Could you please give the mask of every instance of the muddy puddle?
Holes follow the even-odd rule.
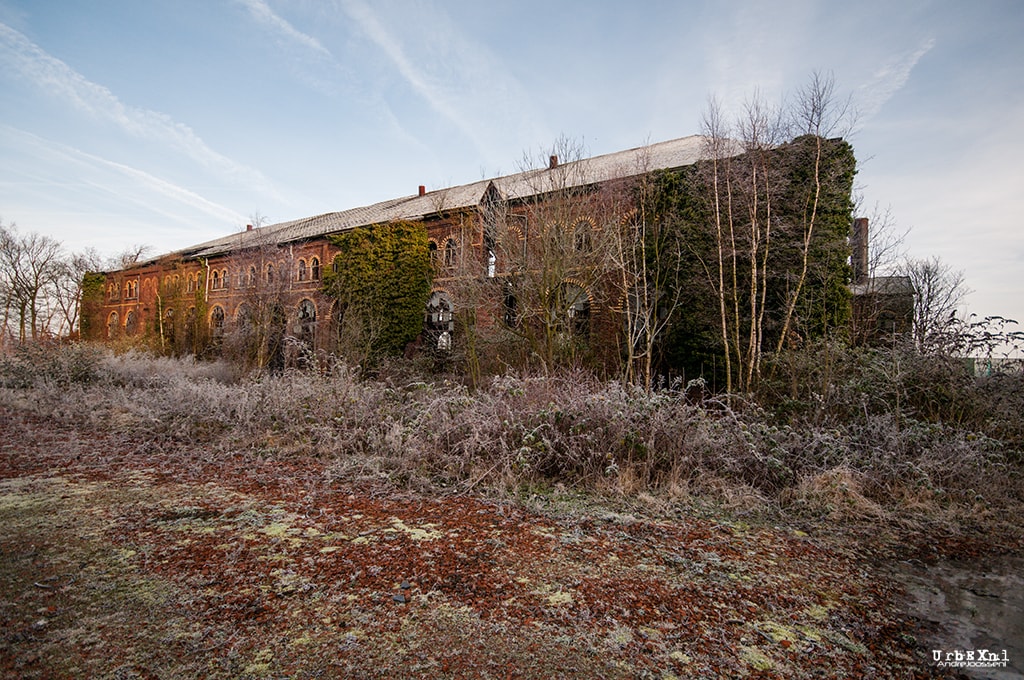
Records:
[[[999,557],[974,563],[954,562],[941,562],[931,565],[905,561],[894,568],[894,576],[906,586],[909,601],[908,612],[922,622],[922,632],[918,638],[925,643],[931,658],[938,654],[942,660],[961,661],[966,665],[958,668],[969,677],[996,680],[1024,679],[1024,557]],[[1005,662],[1005,666],[979,663],[982,657]]]

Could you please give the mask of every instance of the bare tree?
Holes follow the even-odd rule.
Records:
[[[446,214],[444,204],[444,192],[439,192],[441,197],[435,200],[435,212],[452,221],[451,231],[434,256],[433,292],[429,301],[425,326],[428,351],[442,362],[451,361],[462,365],[475,387],[482,376],[482,360],[485,345],[497,345],[502,331],[495,313],[487,313],[501,297],[503,284],[508,280],[503,266],[499,272],[498,229],[504,218],[504,205],[496,195],[486,196],[480,219],[471,213]]]
[[[719,103],[712,97],[702,119],[705,160],[692,172],[704,224],[694,228],[688,241],[691,255],[700,265],[717,309],[717,329],[725,365],[726,391],[749,391],[760,381],[763,358],[845,319],[849,312],[846,272],[850,212],[849,189],[853,174],[852,154],[847,144],[831,137],[847,129],[852,115],[849,102],[837,99],[832,78],[814,74],[806,87],[798,91],[791,104],[771,105],[755,91],[732,121],[728,121]]]
[[[56,312],[54,300],[58,283],[66,273],[64,263],[65,253],[61,243],[49,237],[35,233],[20,234],[14,224],[7,227],[0,226],[0,292],[3,296],[3,329],[5,336],[16,337],[18,341],[35,340],[51,333],[51,322]],[[16,333],[11,325],[16,323]]]
[[[899,226],[890,208],[884,208],[877,204],[869,208],[863,204],[863,198],[859,196],[855,198],[854,213],[867,219],[869,224],[867,269],[864,273],[868,278],[896,274],[907,259],[906,246],[906,238],[910,230]]]
[[[494,244],[496,265],[507,273],[506,308],[506,317],[513,316],[507,330],[525,342],[531,354],[548,370],[561,363],[576,363],[590,355],[591,310],[606,302],[607,289],[602,283],[614,268],[610,256],[620,215],[616,215],[617,197],[615,191],[606,189],[608,183],[594,184],[582,144],[562,137],[548,150],[533,157],[525,153],[522,163],[521,187],[513,187],[509,200],[514,206],[504,216],[504,228]]]
[[[58,312],[56,330],[57,336],[66,336],[74,333],[79,328],[84,280],[87,274],[103,271],[111,263],[107,261],[93,248],[88,248],[83,251],[66,256],[61,263],[63,270],[55,281],[54,292],[54,304]]]
[[[777,353],[781,351],[789,335],[794,314],[808,278],[809,269],[812,263],[812,244],[817,236],[824,185],[831,179],[826,161],[826,139],[837,133],[844,133],[852,128],[852,109],[849,98],[844,101],[837,99],[833,77],[814,72],[808,84],[797,91],[796,101],[793,112],[794,118],[794,131],[799,135],[809,135],[812,145],[812,169],[811,180],[806,188],[797,190],[802,207],[799,217],[801,235],[800,269],[788,291],[783,320],[775,349]]]
[[[957,317],[964,299],[971,291],[966,285],[963,271],[955,269],[935,256],[923,259],[911,259],[905,262],[902,269],[903,274],[909,277],[915,292],[913,334],[916,346],[926,351],[947,351],[954,340],[951,330],[959,328],[961,320]]]
[[[284,367],[288,332],[288,304],[293,283],[294,259],[288,249],[280,247],[271,236],[257,230],[255,238],[251,237],[245,248],[234,250],[228,260],[229,272],[236,289],[241,289],[241,298],[235,318],[224,320],[227,327],[223,339],[225,352],[243,360],[245,364],[258,370],[275,369]],[[263,219],[257,214],[252,220],[260,225]]]
[[[127,269],[143,261],[148,254],[153,250],[152,246],[143,244],[133,244],[126,247],[119,253],[114,256],[108,265],[112,268],[121,269]]]
[[[711,220],[713,224],[716,262],[710,263],[696,252],[719,301],[720,320],[728,373],[727,390],[732,391],[734,374],[738,381],[735,387],[742,391],[749,389],[760,373],[768,283],[768,267],[781,173],[773,151],[783,139],[784,126],[780,110],[770,106],[756,94],[744,104],[743,112],[733,127],[728,127],[716,102],[712,99],[703,121],[706,149],[710,159],[706,181],[710,189]]]
[[[648,390],[653,386],[656,344],[673,319],[684,295],[679,263],[685,251],[680,230],[674,228],[670,216],[659,214],[656,208],[658,190],[657,181],[650,168],[650,153],[645,147],[637,151],[633,167],[619,174],[632,177],[631,181],[621,183],[620,196],[607,203],[614,213],[616,203],[621,203],[623,216],[619,223],[609,225],[612,238],[611,258],[616,270],[616,284],[622,308],[625,345],[623,349],[623,377],[626,382],[641,384]]]

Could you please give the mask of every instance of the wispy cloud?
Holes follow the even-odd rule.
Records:
[[[860,118],[862,123],[876,115],[888,101],[902,89],[909,79],[912,71],[918,63],[936,44],[935,39],[927,39],[914,50],[895,56],[876,70],[869,81],[860,86],[858,99]]]
[[[389,25],[389,16],[378,12],[363,0],[339,0],[339,5],[368,39],[384,54],[404,81],[438,114],[452,124],[486,156],[507,142],[509,134],[533,134],[538,125],[521,84],[497,65],[494,55],[457,29],[448,18],[444,11],[428,2],[411,8],[403,4],[403,16]],[[399,33],[395,26],[410,27],[406,34]]]
[[[139,169],[91,154],[76,148],[5,125],[0,124],[0,132],[10,142],[15,142],[35,159],[49,158],[54,165],[63,168],[81,168],[74,171],[75,183],[88,183],[87,177],[101,171],[111,171],[130,180],[135,188],[129,192],[113,188],[109,183],[93,183],[93,187],[116,195],[120,201],[133,200],[151,211],[164,213],[154,201],[144,197],[137,197],[140,193],[150,196],[154,194],[207,215],[221,222],[225,222],[235,226],[245,224],[245,217],[192,191]]]
[[[170,147],[206,168],[223,176],[237,185],[255,188],[277,198],[281,198],[270,181],[259,171],[236,162],[211,149],[190,127],[175,121],[164,113],[126,105],[107,88],[89,80],[62,61],[52,56],[19,32],[0,22],[0,61],[8,70],[35,84],[39,88],[68,103],[78,110],[98,120],[108,121],[133,137],[155,141]]]
[[[285,39],[303,46],[316,53],[333,60],[333,55],[316,38],[298,30],[289,22],[274,12],[264,0],[238,0],[251,14],[256,20],[270,28]]]
[[[451,121],[465,134],[479,143],[472,125],[443,93],[440,89],[433,84],[424,72],[420,70],[406,54],[399,40],[387,30],[370,7],[360,0],[345,0],[341,3],[347,12],[363,31],[384,53],[411,87],[425,99],[435,111]]]
[[[235,0],[245,8],[253,19],[268,31],[273,41],[281,52],[296,78],[321,94],[333,97],[346,90],[346,85],[352,79],[343,63],[317,38],[296,28],[293,24],[275,12],[265,0]]]

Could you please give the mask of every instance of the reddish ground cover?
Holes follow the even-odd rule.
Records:
[[[0,669],[7,677],[311,677],[723,677],[932,677],[925,651],[916,644],[912,623],[898,613],[899,589],[848,552],[798,532],[676,512],[672,517],[646,518],[589,505],[562,503],[560,512],[543,514],[514,503],[462,496],[417,497],[395,493],[383,484],[358,489],[332,476],[331,461],[315,459],[263,459],[250,455],[216,457],[188,448],[155,449],[144,442],[56,426],[8,410],[0,415]]]

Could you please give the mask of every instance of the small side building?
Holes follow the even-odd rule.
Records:
[[[851,285],[852,301],[851,337],[854,344],[875,344],[891,342],[894,338],[910,334],[913,328],[915,290],[909,276],[871,276],[869,268],[869,222],[867,218],[856,218],[853,223],[851,241],[853,281]]]

